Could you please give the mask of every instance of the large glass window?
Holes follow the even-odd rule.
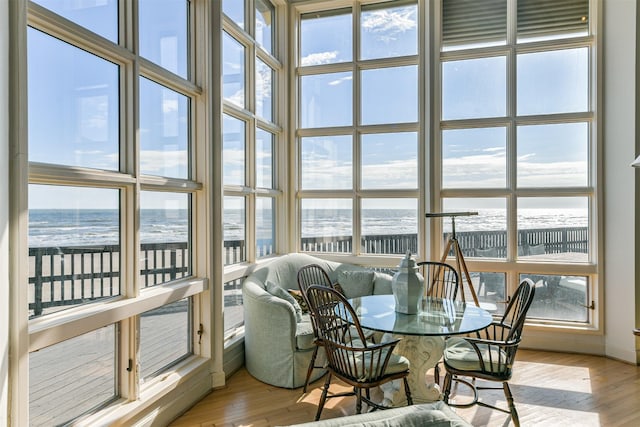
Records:
[[[189,194],[143,191],[140,195],[140,232],[141,250],[140,261],[141,265],[140,272],[143,287],[151,286],[167,282],[191,275],[190,226]]]
[[[143,380],[148,379],[188,355],[192,352],[191,343],[190,300],[187,298],[141,314],[140,319],[140,375]]]
[[[186,179],[189,175],[188,150],[189,135],[188,130],[189,119],[188,112],[188,101],[187,97],[145,78],[140,78],[140,167],[141,173]]]
[[[81,26],[86,28],[96,33],[114,43],[118,43],[118,0],[83,1],[67,2],[56,0],[34,0],[34,2]]]
[[[31,318],[54,313],[62,310],[120,295],[122,291],[120,276],[120,239],[119,226],[120,220],[119,191],[115,189],[104,189],[32,184],[29,188],[29,310]]]
[[[302,14],[300,21],[300,49],[296,71],[299,93],[297,141],[298,181],[297,208],[302,219],[300,230],[300,249],[312,252],[343,252],[357,255],[361,253],[395,255],[418,252],[418,203],[421,169],[424,163],[420,146],[424,138],[420,129],[420,105],[421,71],[418,56],[420,52],[418,3],[414,1],[392,1],[365,5],[357,4],[353,7],[360,9],[320,10]]]
[[[188,77],[188,8],[189,0],[138,0],[139,36],[140,54],[167,70],[184,78]]]
[[[112,324],[99,329],[42,349],[29,355],[30,374],[29,379],[29,418],[31,426],[42,426],[63,425],[89,411],[116,399],[119,394],[116,386],[117,334],[117,326]]]
[[[119,67],[115,64],[36,29],[30,27],[27,32],[28,37],[29,139],[29,160],[35,162],[113,170],[119,170],[119,160]]]
[[[498,296],[511,293],[523,277],[531,277],[538,290],[531,314],[542,321],[591,322],[594,318],[590,311],[594,306],[589,299],[596,284],[595,248],[589,240],[594,234],[595,198],[593,172],[596,155],[593,69],[595,58],[595,40],[589,29],[589,2],[585,0],[566,2],[536,2],[528,0],[514,0],[517,14],[507,14],[507,0],[492,0],[476,5],[460,0],[443,0],[441,4],[442,33],[440,39],[441,86],[439,146],[440,158],[440,207],[447,211],[474,211],[478,216],[462,217],[456,222],[458,240],[471,265],[473,287],[484,302],[500,306]],[[493,20],[483,20],[478,13],[480,6]],[[445,235],[452,230],[445,219],[441,225]],[[563,273],[548,275],[549,268]]]
[[[350,10],[344,11],[332,11],[328,13],[314,13],[303,16],[300,25],[300,52],[299,65],[306,66],[344,62],[352,61],[352,15]]]
[[[223,112],[223,149],[222,153],[224,196],[224,225],[223,264],[229,267],[225,273],[225,337],[232,339],[243,324],[241,282],[246,273],[244,268],[257,259],[277,253],[277,218],[283,202],[281,184],[278,174],[284,171],[282,165],[278,168],[280,145],[284,142],[282,138],[281,118],[287,109],[284,102],[279,102],[280,88],[284,88],[282,78],[284,70],[276,53],[283,51],[278,42],[278,8],[268,0],[224,0],[223,5],[223,91],[224,95]]]
[[[94,412],[125,402],[144,400],[143,406],[151,406],[172,391],[176,381],[169,379],[150,394],[143,393],[159,372],[194,370],[193,364],[179,363],[194,353],[192,344],[193,312],[208,310],[208,303],[198,296],[205,288],[204,268],[193,259],[206,259],[206,245],[192,246],[192,222],[204,223],[191,206],[201,204],[203,182],[194,179],[204,162],[192,161],[211,151],[198,141],[210,141],[203,122],[203,102],[195,102],[203,91],[189,67],[195,53],[193,39],[199,32],[190,12],[190,0],[89,1],[39,1],[40,5],[54,12],[42,11],[39,5],[27,8],[27,41],[27,145],[22,152],[28,153],[28,253],[22,254],[28,262],[28,276],[19,291],[29,317],[27,367],[28,396],[16,390],[16,399],[27,400],[31,425],[66,425],[81,416],[88,425]],[[128,35],[119,41],[118,34]]]

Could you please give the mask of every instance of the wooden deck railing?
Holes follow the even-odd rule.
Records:
[[[79,304],[93,300],[120,295],[121,291],[120,280],[120,245],[101,245],[99,246],[35,247],[29,249],[30,264],[29,291],[29,308],[34,316],[39,316],[48,308]],[[183,277],[189,274],[189,258],[187,242],[177,243],[150,243],[141,245],[141,252],[142,267],[140,271],[143,288]]]
[[[93,300],[121,295],[120,274],[120,247],[116,245],[98,246],[66,247],[40,247],[30,248],[29,309],[34,317],[41,315],[45,309],[84,303]],[[141,265],[140,273],[143,288],[190,275],[190,258],[187,242],[142,244]],[[529,249],[534,246],[548,254],[569,252],[588,253],[588,231],[586,227],[563,228],[520,230],[518,234],[519,253],[526,255]],[[457,232],[457,237],[465,256],[482,256],[483,250],[492,249],[492,256],[504,257],[506,253],[506,231],[478,231],[474,232]],[[362,240],[363,252],[377,254],[403,254],[407,251],[417,252],[418,243],[416,234],[398,234],[394,235],[365,235]],[[306,237],[301,240],[301,250],[307,252],[349,253],[352,249],[352,236],[333,236],[329,237]],[[246,259],[244,240],[229,240],[224,242],[224,265],[237,263]],[[272,241],[258,241],[257,253],[259,257],[273,253]],[[229,283],[229,291],[236,294],[228,300],[237,302],[239,283]]]

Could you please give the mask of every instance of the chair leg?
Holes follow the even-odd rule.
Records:
[[[317,357],[318,349],[319,345],[316,345],[313,351],[308,368],[305,382],[303,390],[304,393],[306,393],[312,372],[315,367],[315,362]]]
[[[516,427],[520,427],[519,418],[515,406],[513,397],[509,386],[507,382],[503,382],[503,387],[504,393],[507,400],[510,411],[511,417],[515,426]]]
[[[357,388],[355,389],[356,399],[356,414],[360,414],[362,409],[362,390],[361,388]]]
[[[452,381],[452,376],[448,371],[445,376],[444,382],[443,385],[443,402],[447,404],[448,402],[451,389]]]
[[[407,406],[409,406],[413,405],[413,403],[411,391],[409,385],[407,377],[403,378],[404,385],[406,397],[407,399]]]
[[[315,420],[317,421],[320,419],[321,413],[325,404],[332,376],[330,372],[329,373],[325,381],[325,382],[318,406],[318,408]]]

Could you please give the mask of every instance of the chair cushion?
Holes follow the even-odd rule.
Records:
[[[463,371],[482,371],[482,365],[474,348],[467,340],[461,337],[451,337],[445,341],[444,359],[447,364],[456,369]],[[496,346],[489,346],[486,344],[477,344],[483,357],[485,369],[493,373],[504,373],[507,369],[504,363],[508,355],[503,350],[499,350]],[[498,361],[503,362],[500,367]]]
[[[368,353],[359,353],[351,357],[351,358],[355,359],[355,363],[358,368],[358,373],[362,371],[364,366],[364,376],[359,380],[366,381],[377,374],[368,369],[371,365],[371,352]],[[387,374],[397,373],[406,371],[410,369],[410,363],[408,359],[395,353],[392,353],[389,359],[386,371]],[[354,339],[351,343],[351,346],[357,348],[363,347],[362,341],[358,339]],[[380,358],[382,361],[386,356],[386,349]],[[376,361],[374,361],[373,366],[377,365]],[[376,345],[373,343],[368,343],[368,345]],[[375,353],[376,357],[380,353]]]

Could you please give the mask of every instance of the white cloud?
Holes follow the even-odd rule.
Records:
[[[363,166],[363,186],[366,188],[416,188],[418,184],[417,177],[418,176],[417,163],[415,159],[403,159],[401,160],[394,160],[379,164],[367,165]]]
[[[179,104],[177,99],[164,99],[162,103],[162,110],[164,114],[168,114],[170,113],[177,112],[178,110],[178,106]]]
[[[352,76],[346,76],[348,77],[343,77],[332,81],[328,83],[331,86],[335,86],[340,84],[346,81],[348,81],[352,80]]]
[[[301,66],[309,66],[325,64],[333,62],[338,55],[338,51],[332,51],[330,52],[326,52],[314,53],[302,58],[301,61]]]
[[[188,156],[186,150],[165,151],[153,150],[143,150],[140,154],[140,167],[145,173],[164,172],[168,169],[180,168],[181,167],[186,168],[188,164]]]
[[[394,40],[396,35],[407,31],[413,30],[417,25],[413,8],[404,8],[393,10],[379,10],[369,14],[368,13],[361,26],[367,31],[380,34],[385,38],[389,40]]]

